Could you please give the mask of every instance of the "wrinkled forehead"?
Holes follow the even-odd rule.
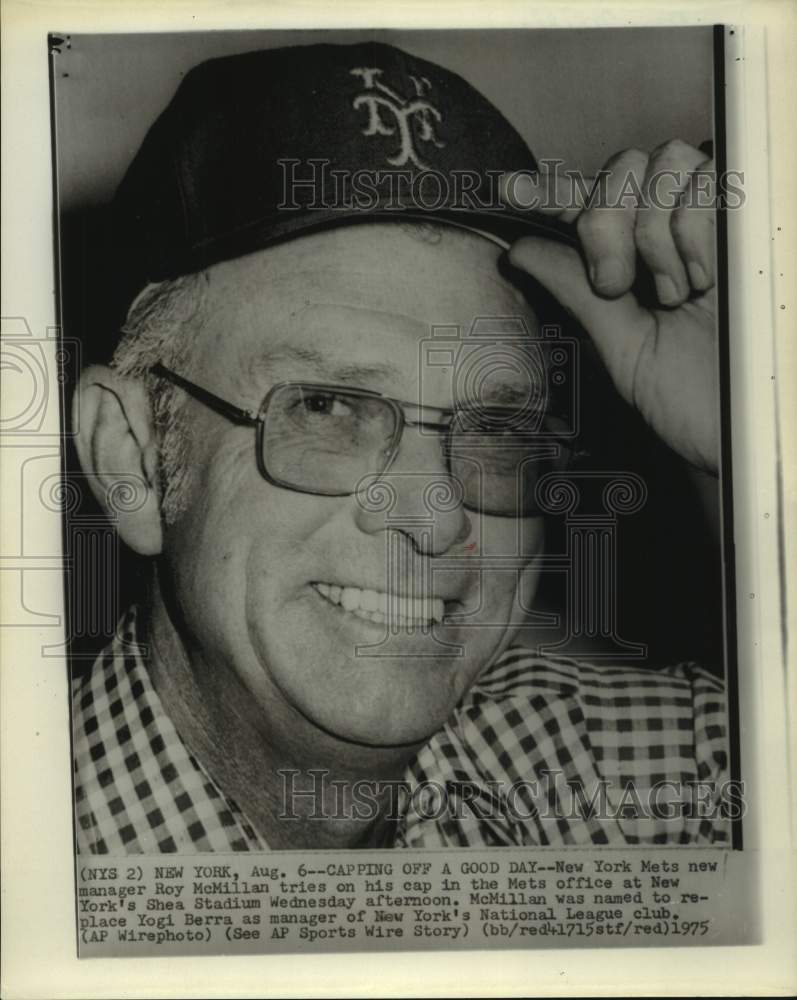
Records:
[[[208,270],[208,323],[201,347],[206,366],[235,366],[243,373],[271,374],[277,380],[314,376],[327,381],[346,375],[345,382],[382,370],[374,382],[360,387],[396,393],[415,385],[422,371],[437,381],[449,382],[464,364],[468,380],[495,385],[527,380],[535,370],[536,354],[530,340],[538,330],[537,317],[521,292],[502,272],[503,248],[479,235],[446,227],[397,223],[350,226],[296,239],[289,243],[218,265]]]

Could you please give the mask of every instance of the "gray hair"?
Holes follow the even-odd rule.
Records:
[[[147,286],[134,301],[130,308],[110,365],[120,376],[142,379],[149,393],[160,458],[159,481],[161,511],[165,524],[171,524],[186,507],[194,469],[188,461],[189,424],[183,415],[186,394],[176,386],[151,374],[150,368],[158,361],[190,378],[192,362],[191,346],[201,328],[205,314],[206,273],[202,272]]]

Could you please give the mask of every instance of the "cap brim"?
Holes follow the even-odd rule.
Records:
[[[191,266],[179,272],[197,271],[222,260],[243,256],[312,232],[352,225],[391,221],[399,223],[409,220],[422,223],[440,223],[476,233],[506,249],[523,236],[535,235],[576,247],[578,243],[575,227],[558,219],[533,212],[521,213],[510,211],[478,211],[449,208],[422,210],[416,208],[379,205],[369,210],[347,209],[305,209],[299,212],[282,211],[278,217],[257,221],[222,236],[217,236],[193,247]],[[177,277],[177,273],[160,277]]]

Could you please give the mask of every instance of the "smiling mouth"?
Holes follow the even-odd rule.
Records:
[[[448,604],[452,611],[457,602],[444,602],[442,598],[433,596],[414,598],[393,593],[353,587],[344,587],[315,581],[312,586],[326,601],[359,618],[378,624],[389,624],[398,628],[427,627],[444,621]]]

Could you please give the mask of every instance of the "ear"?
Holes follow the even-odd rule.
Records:
[[[158,484],[158,449],[147,392],[142,382],[121,377],[106,366],[91,366],[83,372],[77,390],[73,408],[78,458],[95,497],[114,522],[120,536],[131,549],[143,555],[158,555],[162,549],[162,533]]]

